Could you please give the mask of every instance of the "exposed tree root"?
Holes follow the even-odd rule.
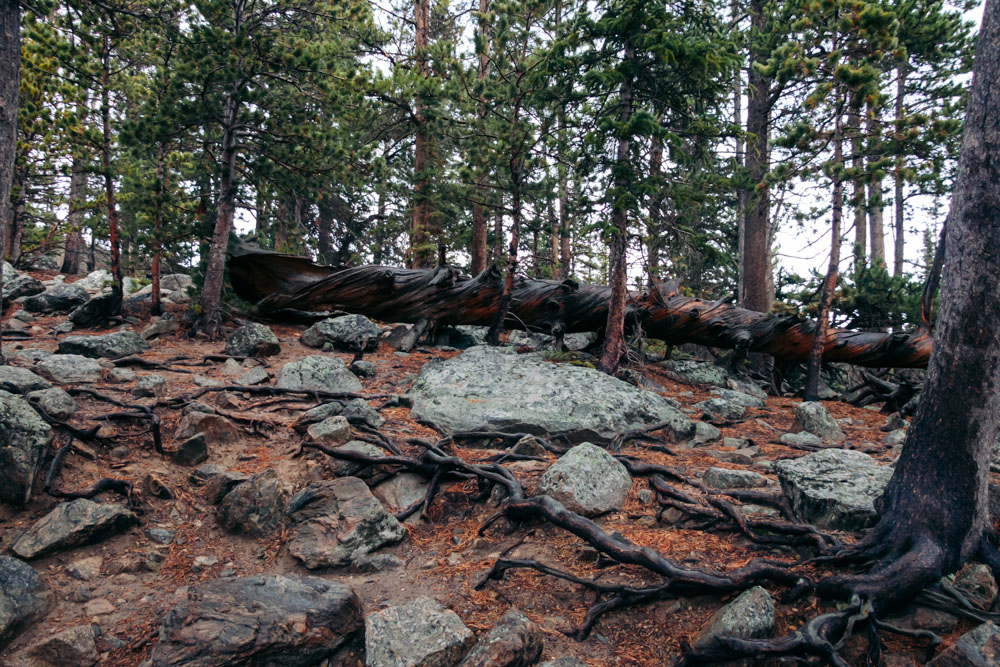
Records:
[[[54,498],[74,500],[82,498],[89,499],[106,491],[116,492],[124,496],[130,509],[140,512],[142,511],[139,505],[132,482],[123,479],[106,477],[98,480],[85,489],[74,491],[65,491],[55,488],[54,481],[63,460],[72,447],[72,439],[68,438],[65,444],[59,448],[53,458],[44,482],[43,491]]]

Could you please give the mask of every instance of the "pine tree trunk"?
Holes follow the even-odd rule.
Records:
[[[473,222],[471,256],[473,273],[478,274],[486,268],[487,262],[487,246],[488,242],[487,217],[484,203],[488,195],[488,189],[486,185],[487,175],[481,166],[476,176],[472,214]],[[490,7],[490,0],[479,0],[479,23],[480,37],[483,43],[483,50],[478,57],[477,79],[483,80],[488,76],[490,39],[488,12]],[[477,118],[480,124],[485,123],[487,112],[484,102],[480,99],[477,110]]]
[[[904,182],[901,162],[903,157],[899,156],[897,162],[894,173],[894,193],[895,227],[893,275],[899,277],[903,276],[905,237],[905,227]],[[905,118],[906,111],[905,106],[905,85],[907,74],[905,63],[899,67],[897,80],[896,115],[897,125],[901,124]]]
[[[867,253],[867,237],[866,190],[862,173],[864,168],[863,147],[861,135],[861,119],[856,104],[861,103],[855,99],[848,112],[847,133],[850,138],[851,154],[851,167],[855,174],[852,180],[852,195],[851,202],[854,213],[855,241],[854,247],[855,269],[856,275],[866,263]]]
[[[499,345],[499,336],[509,311],[513,294],[518,264],[518,255],[521,209],[521,162],[520,157],[515,155],[510,159],[510,167],[512,187],[511,196],[511,209],[512,219],[510,241],[508,252],[507,271],[503,288],[496,311],[486,337],[486,342],[493,346]]]
[[[11,194],[8,199],[10,212],[10,219],[6,252],[12,264],[17,264],[23,253],[23,234],[26,209],[25,205],[27,173],[27,167],[19,166],[15,163],[10,190]]]
[[[767,179],[769,171],[769,137],[771,80],[756,70],[753,64],[767,60],[751,41],[747,114],[747,130],[750,136],[746,148],[746,166],[750,180],[755,189],[746,206],[744,229],[744,262],[741,273],[743,277],[744,295],[742,307],[767,313],[771,305],[770,275],[771,271],[770,250],[770,226],[769,219],[770,195]],[[766,29],[765,4],[763,0],[751,0],[750,7],[752,29],[760,33]]]
[[[839,94],[835,92],[837,108],[834,122],[833,145],[834,151],[831,249],[829,267],[823,283],[818,310],[814,341],[811,347],[803,396],[803,401],[818,401],[819,378],[824,354],[833,294],[836,288],[840,257],[842,219],[844,203],[843,186],[839,167],[843,165],[841,113],[839,106],[842,100]]]
[[[616,161],[619,170],[614,180],[614,199],[612,205],[612,225],[609,249],[609,284],[611,292],[604,342],[598,368],[608,374],[616,374],[624,347],[624,331],[627,293],[626,258],[628,231],[627,209],[620,201],[622,194],[630,184],[626,175],[631,149],[631,136],[627,134],[618,138]],[[632,79],[627,75],[621,86],[618,119],[618,125],[622,132],[627,132],[626,127],[633,113]],[[627,64],[635,59],[635,47],[626,39],[623,58]]]
[[[80,258],[84,250],[84,244],[82,234],[82,226],[86,201],[86,187],[87,177],[82,157],[74,156],[70,181],[69,200],[69,212],[67,218],[67,227],[64,258],[61,272],[70,275],[77,275],[80,271]]]
[[[430,132],[424,112],[424,105],[419,93],[415,105],[416,125],[414,143],[414,187],[411,217],[410,242],[407,265],[412,268],[424,268],[436,266],[437,258],[436,236],[432,229],[432,218],[430,184],[430,172],[432,165],[432,152]],[[414,25],[415,49],[418,73],[424,78],[430,78],[430,70],[427,51],[429,43],[429,0],[414,0]]]
[[[151,306],[151,314],[160,315],[163,311],[160,286],[161,242],[163,222],[163,201],[166,188],[165,176],[165,150],[162,142],[158,144],[156,170],[157,194],[154,216],[154,226],[152,238],[152,253],[151,276],[152,281]]]
[[[328,264],[332,262],[334,257],[333,238],[334,215],[332,201],[332,193],[326,193],[321,199],[318,206],[318,216],[317,220],[318,234],[318,245],[319,263]],[[376,253],[380,252],[381,248],[376,248]]]
[[[111,162],[110,92],[110,39],[106,34],[103,39],[101,64],[102,142],[102,165],[104,176],[105,194],[109,231],[112,283],[112,307],[107,311],[110,316],[120,314],[123,291],[119,236],[118,231],[118,216],[115,198],[113,172]]]
[[[665,185],[660,185],[650,197],[649,208],[649,224],[646,235],[647,255],[647,270],[651,278],[659,278],[660,252],[662,237],[665,231],[664,226],[663,206]],[[650,175],[653,180],[662,176],[663,144],[661,137],[653,137],[651,141],[649,163]]]
[[[0,250],[6,248],[7,236],[9,225],[10,195],[16,149],[16,139],[19,97],[20,69],[20,6],[18,0],[0,0]],[[2,271],[4,257],[0,253],[0,290],[2,290],[4,277]],[[2,333],[0,333],[0,364],[4,363],[2,348]],[[3,314],[2,303],[0,303],[0,319]]]
[[[884,202],[883,197],[883,186],[881,177],[877,175],[881,170],[875,168],[874,163],[881,159],[881,155],[876,151],[869,151],[867,158],[869,166],[870,180],[867,186],[867,204],[871,253],[871,264],[874,266],[878,264],[885,266],[886,259],[885,252],[885,237],[883,221]],[[881,142],[882,126],[880,116],[882,108],[877,106],[872,111],[872,115],[868,123],[868,133],[870,140],[874,146],[878,147]]]

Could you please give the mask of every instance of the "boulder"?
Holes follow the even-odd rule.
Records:
[[[936,657],[926,664],[926,667],[994,667],[1000,664],[1000,631],[994,623],[988,621],[961,636],[958,640]]]
[[[773,601],[767,590],[758,585],[744,592],[731,602],[716,612],[691,643],[694,648],[708,647],[715,638],[723,635],[749,639],[769,638],[773,633],[775,622],[775,610]]]
[[[414,473],[399,473],[373,489],[374,495],[394,512],[398,512],[406,509],[425,498],[429,484],[425,479]]]
[[[567,509],[585,516],[594,516],[623,507],[632,483],[631,477],[624,466],[606,451],[590,443],[583,443],[572,448],[550,466],[540,480],[537,493],[548,495],[565,505]]]
[[[7,646],[14,638],[47,610],[50,602],[50,597],[45,588],[41,579],[32,567],[20,560],[8,556],[0,555],[0,650]]]
[[[35,478],[40,468],[51,434],[51,428],[23,398],[0,392],[0,500],[17,505],[27,503],[30,498]]]
[[[86,290],[71,284],[58,284],[42,292],[27,297],[23,302],[24,308],[33,313],[44,313],[67,312],[76,308],[86,302],[90,297]]]
[[[163,315],[152,319],[149,325],[140,334],[144,340],[149,340],[179,330],[180,326],[180,322],[169,313]]]
[[[258,366],[250,369],[243,373],[237,378],[236,383],[242,386],[251,386],[268,382],[270,380],[270,376],[264,368]]]
[[[517,330],[509,332],[507,339],[507,344],[516,347],[526,347],[535,350],[554,350],[556,341],[555,337],[547,334]],[[594,341],[596,336],[592,333],[573,333],[564,335],[563,344],[567,350],[574,351],[582,350]]]
[[[305,432],[310,425],[335,416],[341,415],[350,421],[352,418],[362,420],[369,425],[375,428],[381,427],[385,420],[363,398],[356,398],[345,401],[337,400],[322,404],[303,413],[297,420],[293,427],[300,432]]]
[[[183,417],[179,423],[174,436],[176,440],[185,440],[191,438],[200,433],[204,434],[207,444],[211,446],[235,442],[241,437],[241,432],[233,423],[223,416],[212,413],[197,411],[191,411]]]
[[[510,608],[496,625],[480,637],[470,652],[462,662],[460,667],[525,667],[535,664],[540,656],[543,648],[543,637],[541,629],[518,609]]]
[[[693,405],[693,407],[714,417],[721,420],[730,421],[741,419],[744,415],[745,411],[745,407],[723,398],[711,398]]]
[[[823,405],[818,402],[802,402],[795,407],[792,431],[797,432],[806,431],[819,437],[824,444],[832,445],[841,443],[846,437],[838,424],[827,412]]]
[[[42,282],[28,275],[20,275],[8,280],[5,272],[5,277],[2,292],[2,299],[3,307],[6,308],[16,299],[23,297],[31,297],[45,293],[45,287]]]
[[[113,359],[139,354],[148,349],[150,345],[138,334],[131,331],[121,331],[107,334],[90,336],[83,335],[66,337],[59,342],[57,350],[61,354],[76,354],[93,358],[103,357]]]
[[[62,384],[82,384],[100,382],[103,369],[99,362],[91,358],[76,354],[55,354],[46,357],[37,363],[36,368],[41,375],[54,382]]]
[[[95,295],[79,306],[71,311],[67,319],[73,325],[81,327],[97,327],[116,318],[121,312],[121,302],[112,292]]]
[[[737,489],[761,487],[767,485],[767,478],[757,472],[742,470],[734,470],[716,467],[711,467],[704,471],[702,480],[707,486],[717,489]]]
[[[184,293],[189,288],[193,286],[193,281],[192,277],[186,274],[177,273],[160,276],[160,286],[161,290],[173,293],[180,292]],[[180,303],[178,294],[171,294],[171,298]]]
[[[695,422],[695,429],[693,437],[687,444],[692,447],[717,441],[722,437],[721,431],[716,427],[706,422]]]
[[[981,563],[968,563],[955,574],[954,583],[954,588],[963,593],[970,602],[982,610],[989,610],[998,593],[998,586],[989,567]]]
[[[206,496],[213,505],[217,505],[223,500],[225,496],[237,486],[249,480],[250,476],[243,472],[225,470],[215,472],[207,478],[206,491]]]
[[[258,323],[247,323],[236,330],[229,338],[224,349],[225,355],[247,357],[260,357],[277,355],[280,351],[279,341],[268,326]]]
[[[40,641],[27,648],[23,653],[27,663],[34,667],[66,667],[71,665],[75,667],[90,667],[98,662],[100,658],[95,641],[95,627],[89,623],[75,626],[46,637]]]
[[[365,316],[357,314],[351,314],[322,320],[307,328],[300,336],[299,341],[308,347],[319,348],[329,345],[334,348],[351,351],[371,351],[377,349],[381,329]]]
[[[476,346],[448,360],[434,360],[424,365],[409,394],[413,402],[410,416],[446,432],[479,430],[522,431],[539,434],[563,434],[573,443],[588,441],[604,443],[620,433],[659,422],[669,422],[666,430],[673,440],[686,440],[694,434],[695,424],[663,398],[593,369],[572,365],[551,363],[538,354],[518,355],[513,349]]]
[[[347,419],[342,416],[333,416],[311,425],[307,429],[308,436],[315,441],[330,446],[337,446],[345,444],[350,440],[351,434],[351,428]]]
[[[799,433],[784,433],[779,438],[779,443],[795,448],[815,449],[822,447],[823,443],[820,437],[808,432],[804,431]]]
[[[309,569],[343,566],[351,563],[359,557],[400,541],[407,535],[405,529],[379,502],[361,479],[354,477],[342,477],[336,480],[313,482],[295,495],[289,503],[288,514],[291,524],[291,536],[288,542],[289,553]]]
[[[376,366],[373,362],[362,360],[352,361],[348,368],[359,377],[372,378],[376,376],[377,371]]]
[[[53,387],[30,392],[26,397],[29,403],[35,408],[56,419],[64,421],[73,415],[78,408],[77,403],[67,392],[59,388]]]
[[[171,453],[171,459],[177,464],[183,466],[192,467],[204,462],[208,459],[208,448],[205,434],[199,432],[181,443],[176,450]]]
[[[363,388],[360,382],[341,360],[333,357],[313,355],[286,364],[279,370],[276,381],[276,387],[285,389],[314,390],[333,392],[360,392]]]
[[[687,384],[702,385],[712,385],[720,387],[728,386],[729,375],[724,369],[711,363],[688,360],[665,360],[658,364],[671,379]]]
[[[853,450],[827,449],[795,459],[778,461],[773,464],[784,492],[791,502],[796,515],[805,522],[826,529],[858,531],[872,526],[878,518],[873,503],[883,492],[892,474],[891,467],[878,465],[869,455]]]
[[[158,639],[151,656],[152,667],[213,667],[219,665],[266,665],[294,667],[318,664],[358,633],[362,626],[361,602],[352,589],[343,583],[312,577],[288,575],[259,575],[247,577],[217,579],[190,587],[184,600],[163,615]]]
[[[229,533],[259,537],[268,534],[278,528],[283,523],[284,513],[289,494],[289,488],[279,477],[275,469],[268,469],[253,476],[248,480],[237,485],[222,498],[217,513],[219,524]]]
[[[721,388],[711,389],[711,393],[728,402],[737,405],[745,407],[764,408],[766,404],[762,397],[752,395],[739,391]]]
[[[153,374],[140,377],[138,381],[131,391],[132,395],[138,398],[145,397],[161,398],[167,395],[167,386],[166,379],[160,375]]]
[[[475,641],[475,636],[454,612],[441,606],[437,601],[427,597],[418,597],[410,602],[369,614],[365,620],[365,650],[367,667],[449,667],[458,664]]]
[[[328,467],[335,476],[342,477],[352,476],[364,478],[371,477],[374,473],[373,468],[367,464],[332,458],[328,458]],[[362,454],[371,457],[380,457],[386,455],[381,449],[367,442],[355,440],[335,449],[337,450]]]
[[[104,269],[99,269],[90,273],[86,276],[76,281],[72,284],[83,289],[90,291],[99,291],[111,285],[113,281],[113,277],[111,273]]]
[[[18,394],[25,394],[36,391],[47,389],[52,387],[51,383],[41,377],[33,372],[27,369],[14,366],[0,365],[0,390]]]
[[[82,498],[58,504],[51,512],[37,522],[15,542],[12,551],[23,559],[33,559],[101,541],[114,534],[123,532],[139,521],[132,512],[117,504],[103,504]]]

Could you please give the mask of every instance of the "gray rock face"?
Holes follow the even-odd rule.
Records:
[[[66,420],[78,409],[77,403],[67,392],[59,388],[54,387],[31,392],[25,397],[32,406],[40,409],[55,419]]]
[[[375,469],[367,464],[335,459],[331,457],[328,462],[328,466],[333,474],[339,477],[345,477],[352,476],[364,478],[372,477]],[[339,450],[353,452],[372,457],[380,457],[384,455],[383,451],[374,445],[363,441],[352,441],[335,449]]]
[[[792,431],[797,432],[806,431],[819,437],[824,444],[840,444],[846,437],[835,420],[829,414],[820,402],[802,402],[794,408],[794,419]]]
[[[16,558],[0,555],[0,651],[33,621],[47,610],[50,600],[41,579],[32,567]]]
[[[81,305],[89,299],[90,295],[84,289],[72,284],[60,284],[52,287],[44,292],[30,296],[24,300],[23,305],[26,310],[33,313],[44,313],[67,312]]]
[[[0,500],[17,505],[25,503],[29,500],[34,481],[42,462],[43,456],[51,434],[51,428],[31,407],[28,402],[17,396],[0,394]]]
[[[133,388],[132,391],[133,396],[140,397],[148,397],[161,398],[165,396],[167,392],[167,384],[165,378],[156,374],[152,374],[141,377]]]
[[[806,448],[818,448],[822,446],[823,442],[819,437],[806,431],[796,433],[788,433],[782,434],[779,438],[779,442],[788,446]]]
[[[361,419],[371,426],[376,428],[384,424],[384,419],[363,399],[357,398],[346,401],[334,401],[320,405],[307,411],[301,415],[294,426],[295,429],[301,432],[305,431],[309,425],[322,421],[331,417],[341,415],[349,419],[353,418]]]
[[[13,366],[2,365],[0,368],[0,390],[18,394],[24,394],[35,391],[47,389],[53,387],[50,383],[38,375],[27,369]]]
[[[288,545],[289,553],[309,569],[343,566],[384,546],[398,542],[406,536],[406,530],[379,502],[361,479],[354,477],[343,477],[336,480],[314,482],[295,495],[289,503],[288,515],[292,525],[292,534]]]
[[[307,432],[310,438],[325,445],[334,446],[345,444],[350,440],[351,432],[350,424],[346,418],[342,416],[333,416],[311,425],[308,427]]]
[[[607,442],[618,433],[663,421],[671,421],[667,429],[675,440],[686,440],[694,434],[695,424],[663,398],[592,369],[551,363],[537,354],[519,355],[512,349],[476,346],[451,359],[432,361],[424,365],[409,395],[413,400],[412,417],[448,432],[471,430],[521,430],[533,433],[565,434],[572,442]]]
[[[89,291],[98,291],[111,284],[113,280],[112,274],[108,271],[104,269],[99,269],[90,273],[86,276],[76,281],[72,284]]]
[[[120,505],[96,503],[87,499],[77,499],[59,505],[36,523],[13,544],[12,551],[24,559],[33,559],[100,541],[113,534],[123,532],[138,522],[137,516]]]
[[[752,488],[766,486],[767,478],[753,471],[733,470],[715,467],[710,467],[704,473],[702,480],[706,485],[716,489],[729,489]]]
[[[395,512],[403,510],[408,508],[425,497],[429,484],[420,476],[413,473],[401,473],[376,487],[373,492],[378,499]]]
[[[703,385],[712,385],[725,388],[730,377],[724,369],[711,363],[686,360],[666,360],[659,363],[660,367],[664,369],[668,376],[677,381],[690,384]]]
[[[736,420],[742,418],[745,412],[745,407],[723,398],[713,398],[696,403],[693,407],[720,419],[725,420]]]
[[[362,628],[361,602],[351,588],[344,584],[315,577],[272,575],[218,579],[190,587],[186,600],[166,612],[161,622],[159,638],[151,657],[152,667],[213,667],[219,665],[266,665],[276,667],[294,667],[318,664]]]
[[[176,450],[171,453],[172,460],[179,465],[191,467],[202,463],[208,459],[208,449],[205,433],[197,433],[180,444]]]
[[[757,586],[746,591],[714,614],[692,643],[693,647],[704,647],[710,645],[716,637],[727,635],[748,639],[769,637],[773,632],[775,621],[775,611],[773,601],[769,593],[763,587]]]
[[[525,667],[535,664],[540,656],[543,648],[543,637],[540,628],[519,610],[511,607],[496,625],[478,640],[473,648],[462,662],[460,667]]]
[[[766,403],[762,398],[745,393],[741,391],[736,391],[729,389],[718,388],[711,390],[711,393],[732,404],[747,407],[760,408],[765,407]]]
[[[994,667],[1000,663],[1000,629],[992,622],[986,622],[963,635],[953,644],[930,662],[926,663],[926,667]]]
[[[62,339],[58,345],[58,353],[63,354],[78,354],[86,357],[97,358],[103,357],[114,359],[132,355],[139,354],[149,348],[149,344],[137,333],[130,331],[123,331],[93,336],[72,336]]]
[[[179,423],[175,435],[176,440],[185,440],[194,436],[199,433],[203,434],[208,445],[214,445],[235,442],[240,438],[240,431],[232,422],[220,415],[197,411],[192,411],[183,417]]]
[[[41,375],[57,383],[64,384],[78,384],[99,382],[103,370],[99,362],[91,358],[76,354],[56,354],[46,357],[37,363],[36,368]]]
[[[632,483],[631,477],[624,466],[604,450],[590,443],[584,443],[571,449],[550,466],[539,482],[538,493],[548,495],[559,501],[570,510],[585,516],[594,516],[623,507]]]
[[[285,506],[289,495],[288,486],[280,480],[276,471],[271,468],[253,476],[248,480],[237,485],[223,497],[218,507],[218,522],[230,534],[244,534],[250,536],[263,536],[278,528],[283,522]]]
[[[62,667],[71,665],[82,667],[90,667],[98,662],[100,657],[96,647],[94,627],[89,624],[85,624],[72,627],[45,638],[24,651],[25,656],[33,667]]]
[[[877,518],[873,503],[883,492],[892,474],[892,468],[879,465],[868,455],[852,450],[827,449],[792,460],[777,461],[774,466],[785,494],[789,498],[798,517],[821,528],[858,531],[873,525]]]
[[[233,356],[261,357],[277,355],[280,351],[279,341],[268,326],[258,323],[248,323],[238,328],[229,338],[224,349],[225,354]]]
[[[339,349],[352,351],[363,350],[373,351],[377,348],[381,329],[364,315],[350,314],[323,320],[311,326],[300,335],[300,342],[308,347],[321,348],[328,344]]]
[[[315,355],[306,357],[298,361],[285,364],[280,370],[275,383],[278,388],[316,390],[334,392],[359,392],[363,389],[361,383],[340,359]]]
[[[8,275],[5,271],[4,276],[4,283],[2,291],[2,301],[5,309],[8,305],[16,299],[23,297],[31,297],[43,293],[45,288],[41,281],[27,275],[19,275],[9,280]]]
[[[370,614],[365,619],[366,667],[451,667],[459,662],[475,641],[475,637],[454,612],[444,608],[435,600],[425,597],[419,597],[408,603]]]
[[[534,350],[555,349],[556,337],[542,333],[515,330],[508,333],[507,344],[516,347],[527,347]],[[563,342],[567,350],[576,351],[582,350],[595,340],[595,335],[589,332],[565,334]]]

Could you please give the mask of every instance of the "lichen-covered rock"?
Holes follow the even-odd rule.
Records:
[[[797,433],[784,433],[779,438],[779,442],[786,445],[797,448],[803,448],[808,449],[821,447],[823,443],[820,437],[805,431]]]
[[[83,335],[66,337],[59,342],[57,350],[61,354],[75,354],[87,357],[116,359],[141,353],[149,348],[149,344],[137,333],[130,331],[120,331],[108,334],[89,336]]]
[[[966,596],[968,600],[981,609],[989,610],[998,593],[998,585],[989,567],[981,563],[968,563],[955,574],[954,587]]]
[[[27,369],[14,366],[0,365],[0,390],[6,391],[16,394],[26,394],[30,392],[47,389],[52,387],[51,383],[41,377],[33,372]]]
[[[348,368],[359,377],[372,378],[376,376],[377,371],[376,366],[373,362],[362,360],[352,361]]]
[[[117,504],[104,504],[81,498],[57,505],[51,512],[37,522],[15,542],[12,551],[23,559],[33,559],[101,541],[114,534],[123,532],[139,521],[132,512]]]
[[[350,424],[346,418],[338,415],[330,417],[309,426],[307,430],[308,436],[315,441],[330,446],[338,446],[346,443],[350,440],[351,432]]]
[[[112,274],[107,269],[98,269],[88,274],[83,278],[77,280],[72,284],[89,291],[98,291],[112,284],[113,280]]]
[[[309,569],[343,566],[384,546],[398,542],[406,536],[406,531],[393,515],[389,514],[360,478],[343,477],[335,480],[314,482],[295,495],[289,503],[288,514],[292,528],[288,547],[289,553]]]
[[[28,401],[34,408],[42,410],[46,414],[56,419],[65,421],[75,413],[78,407],[74,399],[64,390],[55,387],[29,392],[26,397]]]
[[[229,533],[259,537],[268,534],[276,529],[283,523],[285,507],[289,496],[289,486],[280,479],[275,469],[268,469],[235,486],[224,496],[219,504],[217,514],[219,524]]]
[[[14,638],[47,610],[51,599],[41,579],[32,567],[20,560],[0,554],[0,650],[7,646]]]
[[[167,395],[167,385],[166,380],[163,376],[155,374],[150,374],[140,378],[132,390],[133,397],[148,397],[161,398]]]
[[[763,398],[739,391],[722,388],[711,389],[711,393],[725,400],[729,403],[746,407],[760,408],[765,407],[766,404]]]
[[[286,364],[279,370],[276,382],[276,387],[286,389],[315,390],[333,392],[359,392],[363,389],[361,383],[339,358],[312,355]]]
[[[300,336],[300,342],[308,347],[321,348],[328,344],[336,348],[351,351],[365,350],[369,351],[377,349],[381,329],[365,316],[357,314],[351,314],[332,318],[328,318],[314,324],[305,330]]]
[[[58,284],[42,292],[26,298],[23,303],[25,309],[33,313],[44,313],[67,312],[81,305],[89,299],[90,295],[84,289],[72,284]]]
[[[707,486],[717,489],[731,489],[752,488],[766,486],[767,478],[753,471],[739,470],[734,470],[716,467],[710,467],[704,471],[702,480]]]
[[[331,457],[328,460],[328,467],[335,476],[342,477],[353,476],[365,479],[371,477],[374,473],[374,468],[368,464],[339,459]],[[381,449],[367,442],[355,440],[335,449],[339,451],[353,452],[372,457],[380,457],[386,455]]]
[[[543,648],[543,637],[541,629],[518,609],[510,608],[497,624],[479,639],[461,664],[461,667],[527,667],[534,664],[540,656]]]
[[[806,431],[819,437],[824,444],[840,444],[846,437],[837,423],[828,413],[820,402],[802,402],[794,408],[794,419],[792,431],[797,432]]]
[[[1000,630],[993,622],[989,621],[980,625],[963,635],[939,655],[925,665],[927,667],[995,667],[1000,664]]]
[[[714,614],[692,643],[695,648],[709,646],[716,637],[725,635],[748,639],[757,639],[769,637],[773,632],[775,621],[775,610],[773,601],[768,591],[758,585],[742,593],[742,594]]]
[[[658,364],[671,379],[681,382],[698,385],[712,385],[720,387],[726,387],[730,378],[725,369],[708,362],[702,362],[690,360],[665,360]]]
[[[694,434],[694,423],[662,397],[590,368],[552,363],[537,354],[518,355],[513,349],[476,346],[451,359],[431,361],[424,365],[409,394],[413,402],[411,416],[446,432],[479,430],[521,431],[564,435],[572,442],[606,442],[619,433],[659,422],[669,422],[665,430],[674,441],[687,440]]]
[[[225,355],[251,357],[260,357],[277,355],[280,351],[279,341],[268,326],[258,323],[247,323],[236,330],[229,338],[224,349]]]
[[[449,667],[458,664],[475,641],[475,636],[464,624],[455,612],[444,608],[436,601],[427,597],[418,597],[410,602],[369,614],[365,620],[366,667]]]
[[[791,502],[796,515],[805,522],[823,528],[855,531],[870,527],[878,519],[873,503],[883,492],[892,474],[890,467],[878,465],[869,455],[853,450],[827,449],[795,459],[778,461],[773,465],[784,492]]]
[[[9,280],[5,271],[2,293],[2,299],[3,307],[6,308],[16,299],[23,297],[30,297],[41,294],[45,292],[45,287],[42,282],[28,275],[17,275]]]
[[[76,354],[55,354],[46,357],[37,363],[36,368],[41,375],[54,382],[62,384],[83,384],[100,382],[103,369],[99,362],[91,358]]]
[[[29,500],[34,482],[51,435],[51,428],[23,398],[0,392],[0,500],[17,505],[24,504]]]
[[[97,327],[111,320],[120,314],[121,304],[118,298],[112,292],[101,294],[91,297],[82,304],[71,311],[67,319],[70,324],[82,327]]]
[[[284,575],[260,575],[248,577],[218,579],[189,587],[185,600],[166,612],[161,622],[159,637],[151,656],[152,667],[214,667],[218,665],[266,665],[278,667],[302,667],[319,664],[359,631],[362,626],[361,602],[351,588],[344,584],[315,577]]]
[[[94,626],[90,624],[74,626],[46,637],[24,650],[25,662],[33,667],[90,667],[98,662],[100,657],[96,647]]]
[[[348,419],[354,418],[363,420],[369,425],[375,428],[381,427],[385,420],[363,398],[356,398],[345,401],[337,400],[322,404],[303,413],[292,427],[301,432],[305,432],[311,424],[317,423],[334,416],[340,415]]]
[[[594,516],[623,507],[632,483],[631,477],[624,466],[606,451],[590,443],[583,443],[572,448],[549,467],[539,482],[538,493],[548,495],[560,502],[570,510],[586,516]]]
[[[742,418],[745,412],[745,407],[723,398],[716,397],[694,404],[693,407],[709,414],[719,419],[730,421]]]

